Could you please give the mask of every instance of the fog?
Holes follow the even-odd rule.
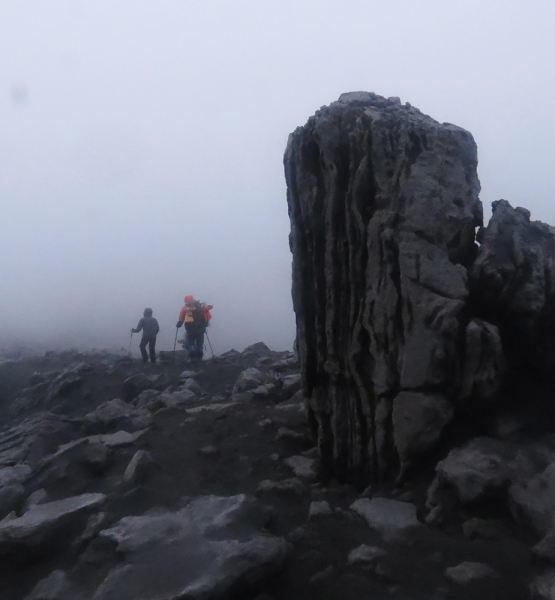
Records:
[[[0,1],[0,348],[17,345],[47,348],[128,346],[129,332],[148,305],[161,324],[158,349],[172,349],[177,318],[185,293],[215,305],[209,335],[216,353],[264,340],[273,350],[291,349],[295,334],[291,297],[289,227],[282,159],[289,133],[344,92],[362,90],[402,98],[438,120],[454,123],[471,131],[478,145],[481,198],[486,208],[499,197],[532,210],[532,218],[555,223],[552,165],[555,161],[553,112],[555,39],[553,32],[555,5],[551,0],[513,1],[348,0],[212,1],[72,0],[29,3]]]

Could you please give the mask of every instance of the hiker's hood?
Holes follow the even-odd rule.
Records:
[[[192,295],[188,295],[186,296],[185,296],[184,300],[186,304],[195,299],[194,298]]]
[[[150,308],[145,308],[143,315],[145,317],[151,317],[153,313],[153,310]]]

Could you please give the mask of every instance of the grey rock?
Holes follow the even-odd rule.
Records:
[[[189,378],[193,378],[197,376],[197,373],[194,371],[188,370],[186,370],[181,373],[179,378],[182,380],[185,380]]]
[[[460,585],[467,585],[479,580],[490,579],[494,579],[499,577],[498,573],[486,564],[477,562],[471,562],[465,561],[454,567],[446,569],[445,576],[452,581]]]
[[[349,508],[363,517],[371,528],[383,534],[386,539],[392,539],[398,534],[410,528],[421,526],[416,515],[416,507],[409,503],[383,498],[362,498],[355,501]]]
[[[310,522],[333,516],[333,512],[328,502],[324,500],[320,501],[315,501],[311,502],[309,508],[308,521]]]
[[[301,374],[293,374],[282,377],[282,394],[285,399],[289,398],[301,389]]]
[[[290,244],[293,256],[293,297],[303,389],[309,391],[308,408],[313,429],[330,475],[366,486],[373,478],[390,477],[395,461],[394,425],[387,417],[375,428],[380,400],[395,397],[399,389],[439,395],[454,403],[462,374],[478,372],[469,366],[465,372],[464,355],[469,287],[467,270],[476,255],[475,228],[482,224],[482,207],[478,197],[477,150],[469,132],[452,125],[439,123],[416,110],[371,93],[353,91],[319,112],[290,135],[284,159],[288,205],[291,224]],[[480,388],[472,379],[470,389]],[[368,465],[376,465],[375,472],[368,471]],[[489,390],[497,389],[488,379]],[[370,455],[375,447],[379,456]],[[422,427],[430,426],[424,418]]]
[[[25,502],[22,512],[23,514],[29,510],[34,506],[41,504],[45,502],[48,496],[46,490],[43,488],[41,488],[36,490],[30,494]]]
[[[310,441],[304,433],[298,432],[286,427],[282,427],[278,429],[275,440],[277,441],[285,439],[288,439],[302,441]]]
[[[192,378],[186,378],[182,386],[181,385],[181,390],[188,391],[192,392],[198,396],[203,396],[203,391],[199,384]]]
[[[316,459],[310,458],[303,456],[293,456],[284,460],[284,465],[292,469],[296,477],[312,481],[316,479],[317,475]]]
[[[223,498],[212,496],[196,498],[183,509],[173,512],[165,512],[137,517],[125,517],[112,528],[101,532],[100,536],[117,544],[117,552],[124,560],[112,569],[94,595],[94,600],[135,600],[140,597],[144,600],[160,600],[168,598],[186,598],[193,600],[224,597],[232,591],[236,594],[244,593],[254,588],[267,576],[281,567],[288,550],[285,540],[260,532],[265,518],[264,507],[255,499],[241,495]]]
[[[153,473],[156,467],[156,463],[152,458],[149,452],[142,450],[138,450],[134,455],[128,465],[123,475],[123,483],[126,485],[134,485],[145,482]]]
[[[153,389],[149,389],[142,392],[133,400],[133,404],[138,408],[146,408],[150,410],[150,405],[151,407],[156,398],[160,396],[162,392]]]
[[[453,488],[460,500],[464,503],[472,502],[488,496],[499,494],[507,489],[511,479],[511,464],[514,459],[514,448],[509,444],[488,438],[475,438],[463,446],[452,450],[446,458],[437,464],[436,471],[440,480]]]
[[[509,489],[509,494],[511,511],[517,520],[529,525],[542,535],[546,535],[552,526],[555,515],[555,463],[552,463],[541,473],[524,480],[513,483]]]
[[[87,432],[92,434],[104,432],[115,429],[137,430],[147,428],[152,422],[152,417],[146,408],[135,408],[120,399],[113,399],[102,404],[93,412],[85,416],[84,420]]]
[[[0,469],[0,487],[16,483],[25,483],[29,478],[32,472],[31,467],[25,463],[20,463],[13,466]]]
[[[7,485],[0,488],[0,519],[2,519],[8,514],[17,509],[23,501],[25,494],[25,489],[23,485],[19,483],[14,483]]]
[[[465,536],[471,539],[477,538],[495,540],[500,538],[503,533],[503,526],[501,522],[496,520],[488,520],[476,518],[471,518],[463,523],[462,528]]]
[[[271,356],[272,352],[268,346],[262,342],[258,342],[247,347],[243,350],[243,355],[247,355]]]
[[[60,533],[80,520],[81,516],[90,512],[103,504],[106,498],[105,494],[91,493],[34,506],[22,516],[0,524],[0,555],[27,556],[43,550],[58,537]]]
[[[264,374],[259,370],[255,368],[248,368],[240,374],[233,388],[233,395],[234,395],[250,391],[258,387],[264,383]]]
[[[368,569],[372,568],[378,560],[386,555],[386,553],[383,549],[379,547],[363,544],[350,551],[347,561],[348,565],[361,565],[363,568]]]
[[[168,392],[164,392],[155,398],[145,406],[148,410],[155,411],[162,408],[177,408],[188,405],[198,401],[199,399],[196,393],[189,389],[180,389],[172,393]]]
[[[555,279],[554,242],[553,229],[544,223],[530,220],[530,212],[521,208],[514,208],[504,199],[492,203],[492,217],[487,227],[480,230],[478,238],[480,243],[478,254],[469,272],[469,280],[476,300],[486,312],[495,314],[496,322],[506,341],[505,353],[511,369],[530,366],[550,377],[555,359],[555,350],[553,346],[555,306],[555,290],[552,283]]]
[[[131,433],[121,430],[114,433],[89,436],[87,439],[92,443],[101,443],[110,448],[115,448],[130,445],[135,442],[147,432],[147,428],[142,430]]]
[[[76,436],[76,423],[65,417],[46,412],[38,412],[25,419],[21,422],[0,432],[0,478],[3,466],[7,465],[12,466],[25,460],[32,467],[45,455],[55,451],[57,447]]]
[[[123,382],[122,391],[122,398],[127,402],[131,401],[145,390],[156,388],[158,377],[156,376],[147,376],[141,373],[141,374],[134,375],[128,378]]]
[[[307,493],[307,489],[300,479],[296,478],[290,478],[282,481],[264,480],[260,482],[258,488],[259,492],[276,492],[282,494],[289,494],[302,495]]]
[[[555,569],[538,576],[531,584],[530,589],[533,600],[555,600]]]
[[[62,600],[70,585],[68,578],[65,572],[60,570],[55,570],[48,577],[38,582],[31,592],[24,600]]]
[[[314,587],[318,586],[322,586],[328,583],[335,575],[335,566],[329,565],[328,567],[312,576],[309,580],[309,585]]]
[[[210,446],[205,446],[199,449],[198,453],[205,456],[215,456],[219,454],[219,450],[214,446],[208,445]]]
[[[108,516],[106,512],[99,512],[90,516],[83,532],[73,543],[73,548],[79,551],[95,537],[96,537],[101,530],[105,527],[108,519]]]
[[[268,383],[259,386],[251,390],[254,397],[256,398],[263,399],[271,397],[275,393],[277,389],[276,385],[273,383]]]
[[[419,392],[402,392],[394,399],[392,415],[395,446],[400,458],[402,471],[406,469],[412,465],[415,459],[432,448],[439,438],[444,428],[453,418],[453,405],[442,396],[437,394],[426,394]]]

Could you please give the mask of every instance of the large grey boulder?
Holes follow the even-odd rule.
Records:
[[[437,464],[436,470],[439,481],[453,489],[461,502],[465,503],[477,501],[488,496],[497,495],[507,490],[511,480],[515,455],[515,449],[511,444],[488,438],[475,438],[463,446],[452,450],[446,458]]]
[[[469,273],[473,299],[481,313],[501,330],[506,353],[511,368],[530,367],[552,379],[555,360],[555,271],[555,229],[544,223],[530,220],[530,212],[522,207],[514,208],[504,199],[492,203],[493,215],[487,227],[479,231],[480,251]]]
[[[263,372],[253,367],[245,370],[240,374],[233,388],[233,395],[250,391],[258,387],[264,383],[265,378]]]
[[[528,524],[540,534],[546,535],[554,525],[555,509],[555,463],[550,463],[543,472],[523,480],[514,482],[509,488],[509,492],[511,512],[518,521]]]
[[[24,600],[62,600],[71,585],[65,572],[60,570],[55,570],[48,577],[38,582],[31,592]]]
[[[26,558],[40,552],[46,551],[49,545],[59,542],[59,538],[73,528],[78,526],[86,515],[101,506],[107,497],[103,494],[95,493],[90,493],[34,506],[22,516],[0,523],[0,555],[7,555],[14,557]]]
[[[101,532],[100,536],[117,544],[117,551],[123,560],[109,572],[94,596],[94,600],[162,600],[170,598],[196,600],[239,596],[258,584],[265,577],[280,567],[287,553],[287,545],[284,540],[261,532],[266,516],[262,506],[255,498],[240,495],[229,497],[208,496],[196,498],[182,510],[159,512],[139,517],[125,517],[110,529]]]
[[[448,403],[459,402],[463,379],[470,403],[478,393],[486,400],[496,392],[502,374],[495,362],[502,350],[494,326],[474,324],[485,332],[477,337],[475,327],[468,328],[468,268],[476,256],[475,227],[482,225],[482,207],[478,197],[480,187],[476,172],[477,150],[470,133],[452,124],[440,124],[416,109],[370,93],[343,94],[339,101],[321,109],[290,136],[284,158],[291,231],[290,242],[293,255],[293,296],[303,391],[309,403],[309,418],[317,438],[324,466],[329,474],[363,485],[373,479],[391,475],[399,453],[394,438],[400,442],[405,466],[411,459],[411,444],[404,445],[404,440],[427,439],[422,445],[412,444],[417,453],[433,445],[449,413],[443,402],[434,427],[426,415],[415,423],[411,435],[397,434],[391,417],[392,401],[402,391],[441,396]],[[465,347],[473,348],[467,366]],[[477,355],[490,361],[476,366]]]
[[[86,415],[84,421],[87,432],[92,434],[105,432],[110,430],[119,429],[124,429],[133,431],[146,428],[152,423],[152,417],[148,410],[144,408],[135,408],[122,400],[117,398],[106,402],[97,407],[95,411]]]
[[[395,445],[397,449],[403,471],[412,465],[414,460],[431,448],[439,438],[445,426],[452,420],[454,411],[452,404],[439,394],[425,394],[418,392],[401,392],[395,399],[393,403],[392,417]]]

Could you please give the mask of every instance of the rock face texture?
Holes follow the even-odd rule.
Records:
[[[512,208],[506,200],[494,203],[493,219],[476,240],[476,229],[482,226],[482,205],[478,198],[477,149],[471,134],[455,125],[438,123],[415,108],[365,92],[343,94],[338,101],[321,109],[290,136],[284,159],[291,227],[290,243],[293,256],[293,297],[303,389],[313,432],[317,440],[325,474],[362,485],[398,474],[403,479],[412,466],[440,440],[443,431],[461,411],[492,405],[504,381],[508,366],[548,370],[554,359],[555,258],[553,229],[541,223],[530,223],[528,210]]]

